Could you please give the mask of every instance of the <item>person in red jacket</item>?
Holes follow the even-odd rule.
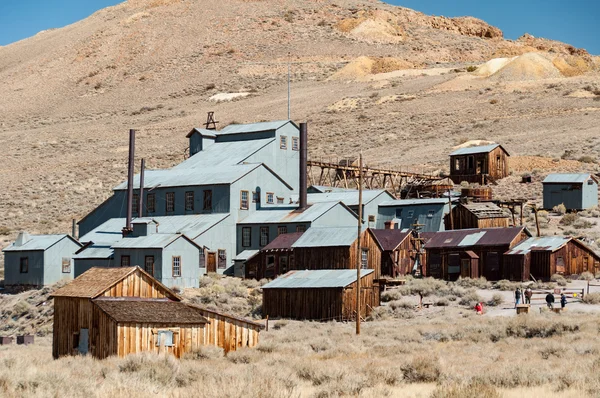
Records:
[[[475,307],[476,312],[478,315],[482,315],[483,313],[483,303],[479,302],[478,302]]]

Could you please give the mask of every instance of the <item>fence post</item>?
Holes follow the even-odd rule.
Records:
[[[266,330],[268,333],[269,327],[269,315],[267,315],[266,318]]]

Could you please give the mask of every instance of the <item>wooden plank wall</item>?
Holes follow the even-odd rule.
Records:
[[[369,269],[374,269],[375,279],[379,279],[382,275],[382,251],[375,239],[370,231],[367,231],[361,235],[361,248],[365,248],[368,249],[368,257],[367,264]],[[356,250],[356,246],[354,246],[354,250]],[[356,268],[354,265],[352,268]]]
[[[480,219],[474,214],[463,206],[455,206],[452,211],[453,220],[452,218],[453,229],[457,230],[459,229],[482,228],[504,228],[509,227],[509,218],[507,217],[486,218]],[[448,214],[445,217],[445,224],[447,229],[450,230],[450,220]]]
[[[171,294],[154,279],[137,270],[113,286],[104,293],[103,296],[110,297],[129,297],[152,298],[166,298],[164,297],[174,298],[172,294]]]
[[[259,333],[262,327],[255,323],[221,314],[205,309],[196,307],[209,322],[204,329],[204,343],[207,345],[213,345],[223,348],[225,352],[234,351],[239,348],[252,347],[256,346],[259,341]]]
[[[362,278],[361,279],[361,317],[365,318],[370,315],[374,308],[380,305],[380,292],[379,285],[374,285],[374,273],[373,273]],[[356,282],[354,282],[345,289],[343,293],[343,319],[355,319],[356,309]]]
[[[54,297],[54,304],[53,341],[53,357],[56,358],[67,355],[72,355],[77,353],[77,349],[73,347],[73,337],[75,333],[79,333],[80,329],[92,329],[92,302],[88,299],[82,298],[60,297]]]
[[[118,342],[118,356],[123,357],[129,354],[144,352],[163,353],[172,354],[179,359],[183,354],[197,350],[205,343],[204,324],[187,325],[167,324],[152,324],[120,323],[118,326],[117,336]],[[173,332],[173,346],[157,346],[159,330],[169,330]]]

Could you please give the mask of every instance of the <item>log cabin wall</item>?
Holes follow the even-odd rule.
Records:
[[[184,354],[190,352],[200,349],[204,344],[205,339],[204,324],[187,325],[165,324],[118,323],[117,337],[114,341],[118,342],[118,356],[123,357],[127,355],[142,352],[167,353],[179,358]],[[166,346],[163,344],[158,345],[158,333],[160,330],[171,331],[173,334],[172,345]],[[108,340],[112,336],[102,336]]]

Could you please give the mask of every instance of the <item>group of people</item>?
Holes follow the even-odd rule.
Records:
[[[520,288],[516,288],[515,293],[515,309],[521,302],[521,297],[524,296],[525,300],[525,304],[531,304],[531,300],[533,293],[532,289],[528,286],[523,293]],[[545,298],[546,303],[549,309],[552,309],[555,301],[554,294],[548,293]],[[564,309],[567,303],[567,298],[565,294],[561,293],[560,303],[562,308]]]

